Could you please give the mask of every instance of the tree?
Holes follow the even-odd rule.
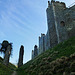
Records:
[[[0,44],[1,46],[0,52],[4,54],[4,56],[7,50],[7,48],[10,44],[11,46],[11,52],[12,50],[12,43],[10,43],[6,40],[5,40]],[[12,52],[11,53],[12,55]]]
[[[12,49],[12,43],[10,43],[6,40],[4,40],[1,45],[2,46],[0,50],[0,52],[4,54],[4,58],[3,63],[4,65],[8,66],[9,62],[9,59],[12,52],[11,53]]]
[[[7,49],[7,45],[8,47],[9,43],[7,40],[4,40],[1,45],[2,45],[1,51],[5,54],[5,53]]]
[[[11,56],[12,45],[10,43],[7,47],[7,50],[6,50],[3,62],[4,65],[8,66],[9,62],[10,54]]]

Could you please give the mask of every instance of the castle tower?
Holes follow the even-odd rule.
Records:
[[[36,44],[34,47],[34,57],[38,55],[38,49]]]
[[[39,54],[43,53],[45,50],[45,34],[42,34],[41,32],[41,37],[39,37]]]
[[[34,50],[32,50],[32,60],[34,57]]]
[[[18,67],[21,67],[23,64],[23,59],[24,51],[24,47],[25,46],[21,45],[20,52],[19,51],[19,56]]]
[[[62,16],[64,16],[63,12],[65,8],[66,8],[65,3],[56,1],[55,3],[55,0],[52,0],[51,3],[48,1],[48,7],[46,11],[47,13],[47,20],[48,26],[49,36],[50,42],[50,46],[53,47],[57,44],[67,39],[67,32],[66,31],[64,17]]]

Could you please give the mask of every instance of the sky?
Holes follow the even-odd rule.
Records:
[[[45,33],[46,35],[47,29],[47,24],[46,9],[48,6],[48,0],[0,0],[0,42],[1,44],[3,40],[6,40],[10,42],[11,43],[13,43],[13,47],[12,56],[10,58],[10,62],[14,64],[18,63],[19,53],[19,51],[22,44],[24,47],[24,60],[23,62],[25,63],[30,60],[31,60],[31,51],[34,49],[34,45],[39,45],[38,41],[39,43],[38,37],[42,34],[40,33]],[[66,3],[67,6],[72,5],[70,4],[74,3],[74,0],[58,0],[56,1],[61,1]],[[4,56],[2,55],[0,54],[0,56]]]

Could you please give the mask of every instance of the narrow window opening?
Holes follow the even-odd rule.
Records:
[[[65,22],[63,21],[60,22],[61,26],[65,26]]]

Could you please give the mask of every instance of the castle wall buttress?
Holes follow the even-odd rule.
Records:
[[[56,30],[55,25],[54,15],[53,11],[52,6],[53,5],[49,4],[47,10],[46,9],[47,15],[47,21],[48,25],[49,37],[50,47],[52,47],[56,45],[58,43],[57,38]]]

